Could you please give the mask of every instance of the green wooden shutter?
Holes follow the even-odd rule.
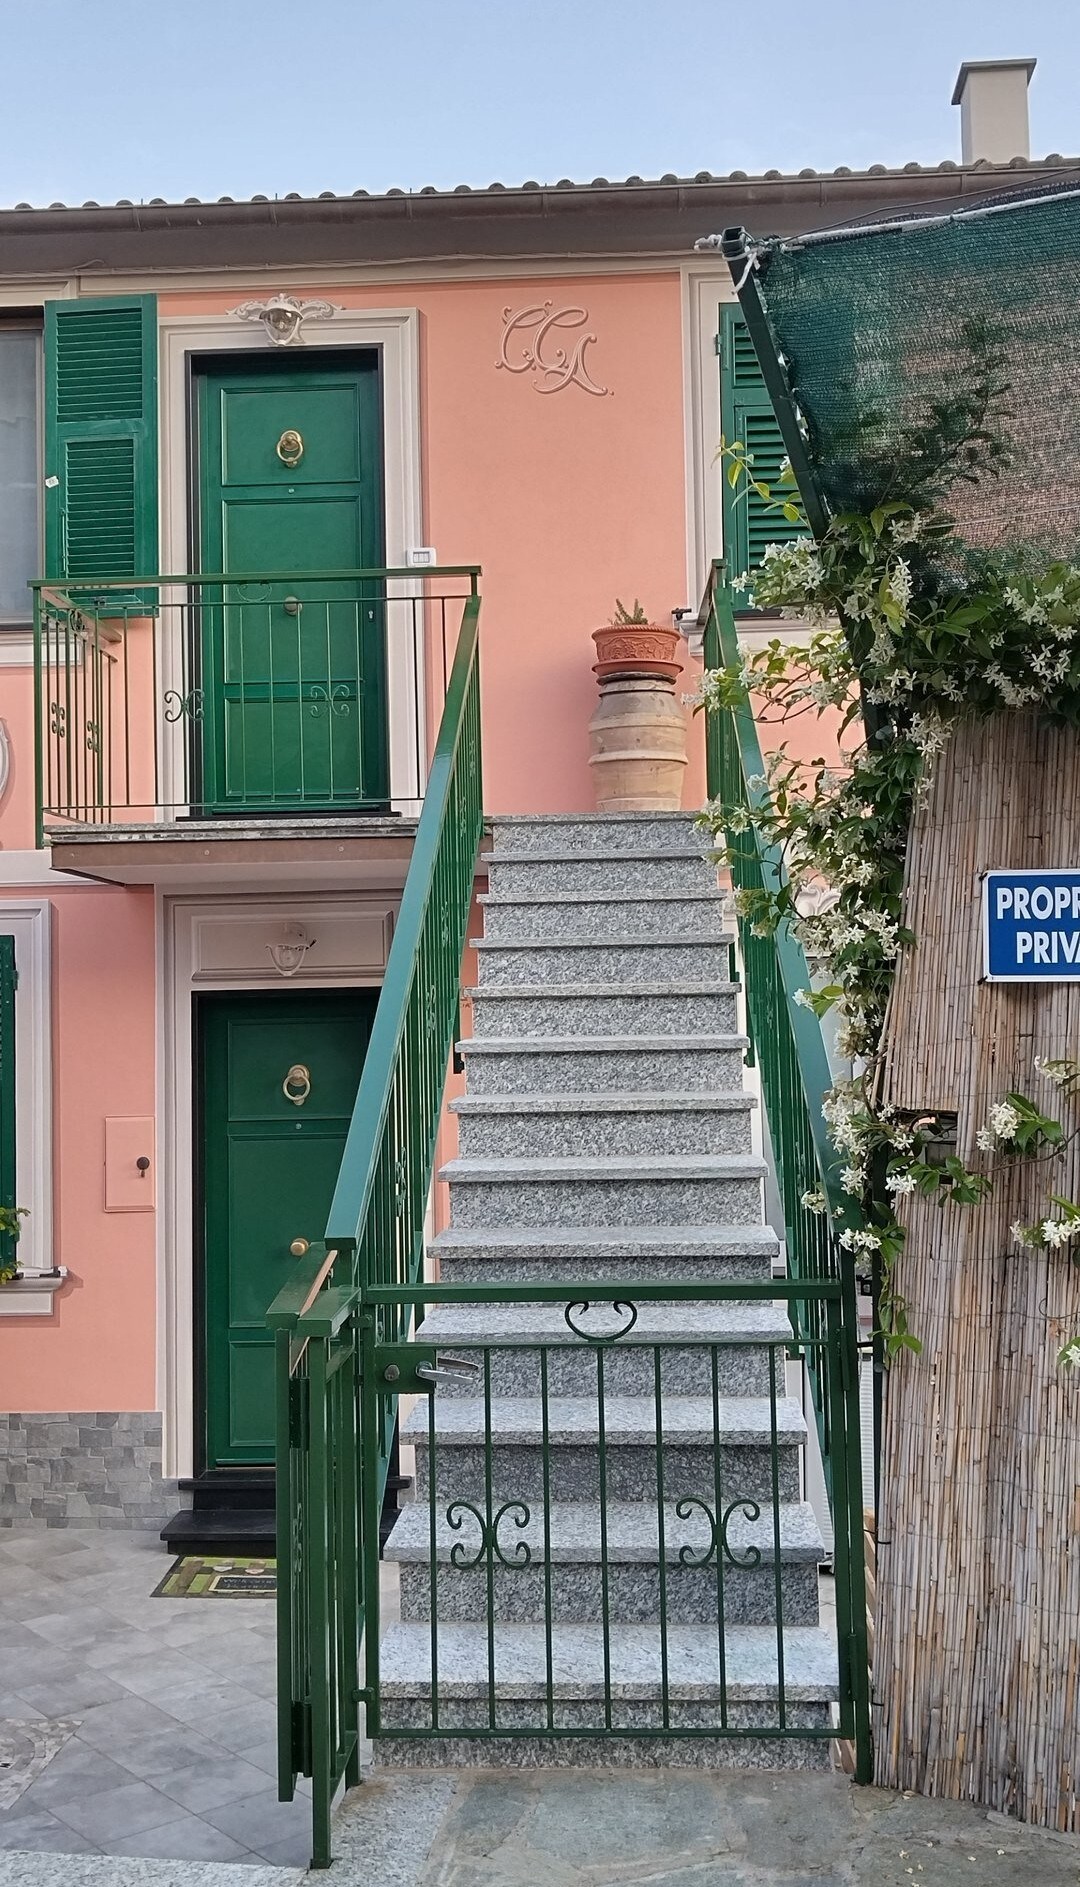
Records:
[[[775,488],[787,453],[746,324],[737,304],[721,308],[721,327],[718,339],[721,379],[721,424],[725,444],[740,440],[752,458],[755,477]],[[786,542],[808,535],[805,525],[787,522],[779,509],[773,509],[743,482],[734,492],[724,480],[723,525],[724,554],[736,606],[745,606],[750,586],[740,586],[737,580],[759,567],[769,542]]]
[[[55,578],[124,577],[157,573],[157,446],[156,297],[148,295],[45,303],[45,575]]]
[[[14,937],[3,934],[0,938],[0,1205],[13,1208],[17,1205],[16,1132],[15,1006],[16,974]],[[6,1269],[14,1259],[14,1240],[9,1236],[0,1236],[0,1270]]]

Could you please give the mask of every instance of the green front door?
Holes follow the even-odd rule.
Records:
[[[378,358],[373,352],[329,355],[320,350],[305,357],[254,355],[211,364],[198,377],[200,568],[247,578],[243,583],[202,587],[196,609],[201,717],[201,799],[208,812],[230,813],[379,807],[388,797],[383,585],[343,579],[339,573],[383,565],[381,439]],[[297,573],[297,582],[263,582],[264,573]]]
[[[292,1242],[322,1238],[375,1010],[377,991],[347,990],[202,997],[198,1014],[203,1269],[202,1318],[204,1465],[207,1469],[272,1462],[274,1451],[273,1337],[264,1324],[265,1311],[296,1265]]]

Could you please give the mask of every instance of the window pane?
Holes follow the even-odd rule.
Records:
[[[27,622],[33,613],[27,581],[39,575],[39,493],[37,375],[40,336],[31,330],[0,330],[0,621]]]

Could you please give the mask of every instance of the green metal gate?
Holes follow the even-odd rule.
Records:
[[[809,976],[790,937],[747,959],[747,1004],[784,1201],[789,1277],[775,1282],[424,1284],[424,1227],[481,822],[476,610],[466,607],[437,752],[325,1245],[308,1253],[270,1313],[278,1350],[279,1792],[290,1800],[299,1774],[313,1778],[313,1865],[329,1865],[334,1795],[359,1778],[361,1734],[406,1745],[447,1738],[561,1740],[575,1735],[769,1741],[851,1739],[858,1778],[870,1777],[869,1693],[859,1432],[857,1307],[853,1271],[838,1242],[840,1222],[802,1206],[805,1191],[839,1197],[819,1105],[829,1077],[817,1024],[793,999]],[[789,1663],[793,1600],[782,1575],[781,1502],[790,1496],[791,1452],[782,1409],[786,1361],[800,1359],[811,1383],[833,1519],[839,1657],[831,1693]],[[573,1671],[560,1667],[551,1628],[567,1602],[552,1515],[567,1467],[550,1406],[569,1370],[595,1427],[587,1481],[600,1529],[593,1589],[583,1601],[593,1626],[586,1661]],[[622,1564],[611,1518],[623,1470],[609,1422],[613,1398],[628,1381],[646,1385],[655,1425],[634,1443],[655,1527],[649,1631],[655,1682],[635,1692],[627,1664],[629,1637],[612,1604]],[[381,1640],[379,1520],[399,1396],[418,1398],[412,1418],[426,1546],[404,1572],[403,1603],[427,1643],[419,1682],[401,1683]],[[770,1418],[752,1469],[724,1430],[722,1374],[731,1347],[684,1329],[674,1343],[649,1332],[650,1307],[780,1304],[790,1327],[745,1341]],[[441,1352],[422,1338],[426,1307],[540,1306],[560,1327],[533,1340],[474,1337]],[[512,1353],[538,1398],[542,1433],[528,1480],[492,1422],[492,1406]],[[472,1439],[469,1489],[446,1477],[434,1404],[468,1374],[483,1419]],[[525,1614],[541,1648],[540,1679],[507,1703],[498,1618]],[[484,1618],[474,1667],[464,1684],[440,1655],[455,1607],[456,1580],[467,1580]],[[691,1375],[703,1410],[691,1463],[665,1426],[673,1364]],[[752,1682],[731,1664],[729,1627],[750,1589],[768,1656]],[[709,729],[710,773],[721,763],[742,793],[754,762],[745,723]],[[711,1648],[688,1684],[685,1633],[689,1599],[709,1584]],[[711,600],[706,636],[716,651],[721,625]],[[780,868],[755,856],[747,871]]]

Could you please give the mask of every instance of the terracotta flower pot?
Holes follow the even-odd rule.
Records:
[[[678,659],[681,636],[676,628],[655,623],[610,624],[592,633],[597,655],[594,671],[602,683],[609,678],[645,676],[675,681],[682,670],[683,663]]]

